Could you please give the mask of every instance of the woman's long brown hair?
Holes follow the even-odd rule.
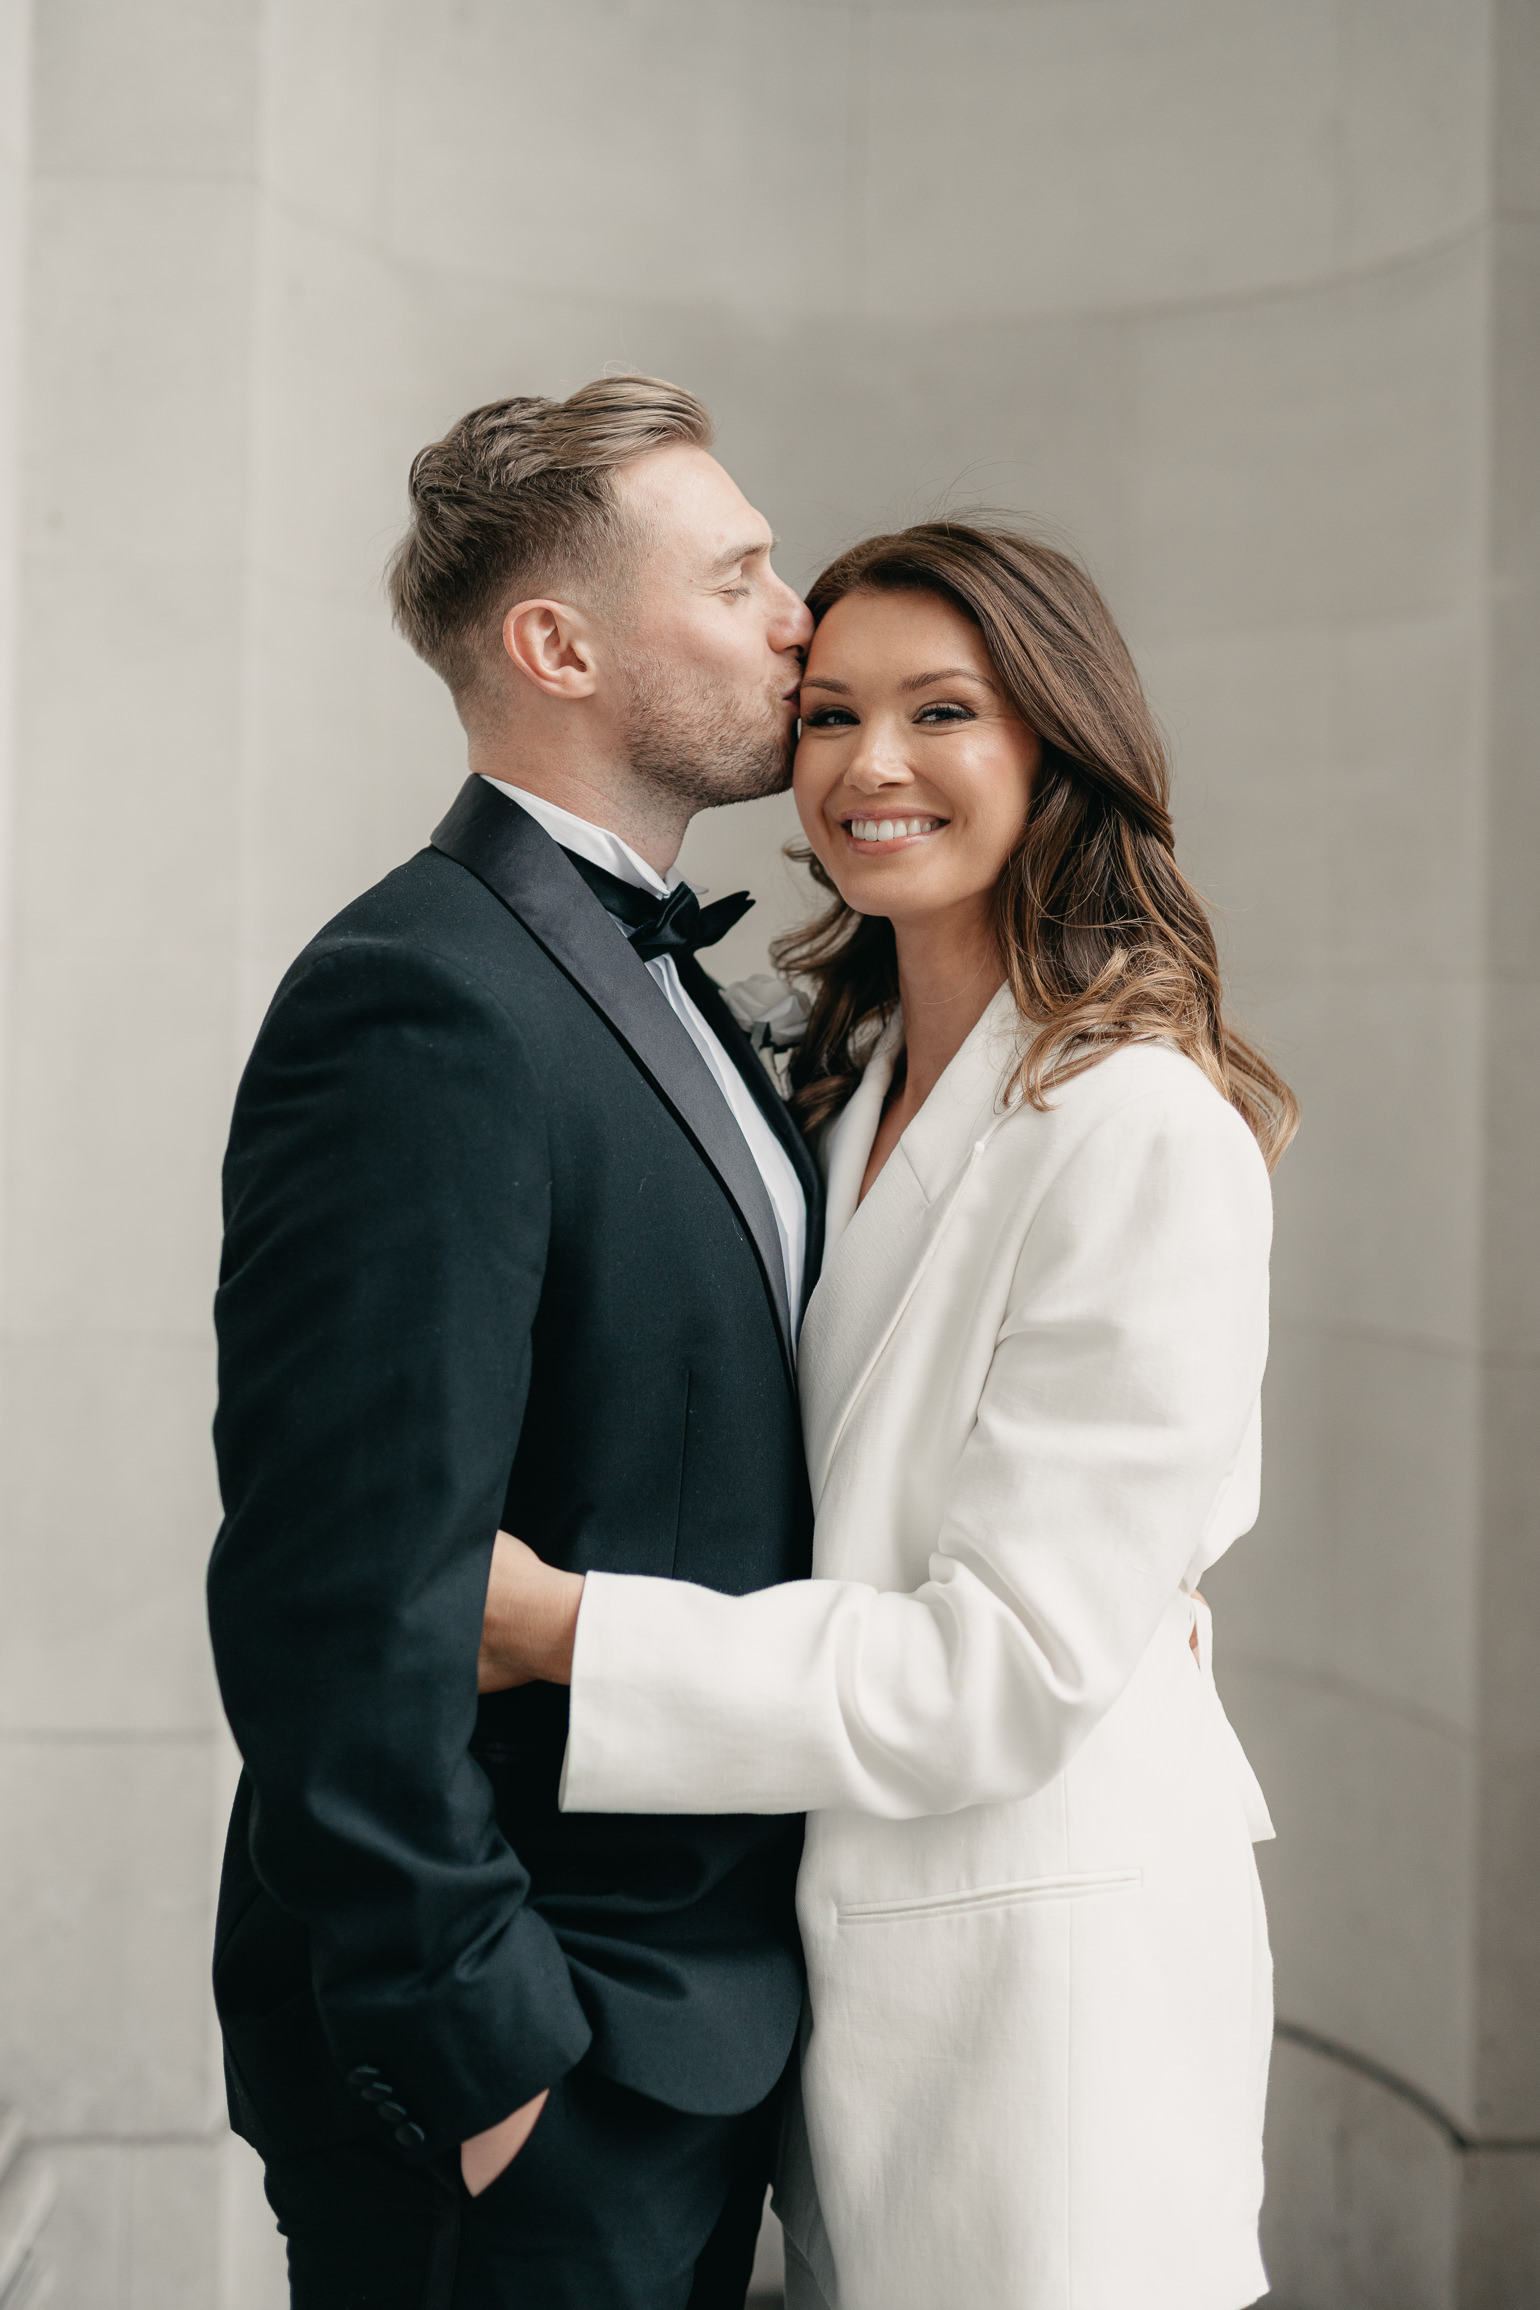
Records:
[[[1174,861],[1167,757],[1130,656],[1098,590],[1075,562],[1010,523],[929,522],[855,546],[824,570],[807,597],[816,622],[850,592],[926,591],[952,603],[976,622],[1001,690],[1041,743],[1041,760],[1023,829],[995,888],[996,931],[1016,1008],[1033,1031],[1015,1080],[1020,1095],[1041,1110],[1051,1090],[1127,1043],[1164,1038],[1190,1057],[1247,1121],[1271,1169],[1298,1127],[1298,1106],[1286,1083],[1225,1021],[1215,939],[1205,907]],[[776,967],[812,985],[812,1014],[790,1070],[794,1104],[807,1129],[831,1115],[853,1091],[875,1031],[898,1004],[894,931],[886,918],[854,913],[810,851],[797,849],[833,902],[820,917],[775,943]]]

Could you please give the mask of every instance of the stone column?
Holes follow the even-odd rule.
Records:
[[[1497,0],[1494,9],[1487,669],[1488,979],[1485,1042],[1482,1269],[1481,1578],[1475,2012],[1475,2144],[1463,2160],[1460,2310],[1501,2310],[1540,2299],[1540,1219],[1536,1199],[1540,1172],[1540,7],[1535,0]]]
[[[31,73],[0,84],[31,103],[31,140],[20,451],[20,579],[14,635],[18,701],[10,819],[3,1336],[5,1502],[0,1570],[0,2088],[45,2145],[61,2191],[50,2239],[61,2310],[210,2310],[219,2300],[223,2102],[207,1983],[217,1835],[229,1785],[202,1625],[201,1570],[218,1512],[206,1434],[213,1389],[208,1307],[218,1243],[218,1159],[237,1057],[233,917],[245,707],[260,11],[245,0],[175,0],[161,7],[50,0],[33,9]]]
[[[1280,2026],[1269,2127],[1268,2237],[1279,2310],[1519,2310],[1540,2292],[1540,1490],[1534,1481],[1540,1312],[1533,1176],[1536,1114],[1540,378],[1535,120],[1540,117],[1540,13],[1531,3],[1407,17],[1348,10],[1364,65],[1400,75],[1400,103],[1424,41],[1422,116],[1462,123],[1394,188],[1380,147],[1357,192],[1367,219],[1461,187],[1441,242],[1337,293],[1346,333],[1331,368],[1345,448],[1338,527],[1323,528],[1320,587],[1332,604],[1327,654],[1302,646],[1286,671],[1277,834],[1298,859],[1292,905],[1275,916],[1268,978],[1306,1099],[1306,1130],[1279,1183],[1278,1330],[1263,1525],[1213,1582],[1231,1636],[1234,1715],[1275,1795],[1280,1839],[1262,1858],[1278,1955]],[[1375,593],[1344,601],[1344,576],[1379,562]],[[1276,854],[1256,872],[1291,896]],[[1420,434],[1391,446],[1420,408]]]

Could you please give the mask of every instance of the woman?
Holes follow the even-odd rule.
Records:
[[[1255,1520],[1270,1218],[1267,1172],[1295,1123],[1288,1089],[1223,1023],[1213,935],[1173,858],[1163,752],[1129,657],[1095,588],[1070,561],[1008,528],[940,523],[869,542],[840,558],[814,586],[795,795],[829,913],[778,958],[814,989],[793,1090],[809,1128],[825,1127],[829,1240],[800,1350],[805,1433],[818,1516],[813,1580],[736,1599],[665,1580],[560,1574],[502,1541],[487,1634],[494,1681],[571,1676],[564,1806],[578,1811],[809,1811],[798,1904],[810,1980],[800,2084],[779,2190],[795,2303],[851,2310],[1237,2310],[1267,2288],[1257,2246],[1271,1966],[1250,1841],[1272,1829],[1213,1686],[1199,1576]]]

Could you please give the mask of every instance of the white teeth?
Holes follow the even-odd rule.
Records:
[[[942,822],[932,818],[913,818],[909,819],[861,819],[848,822],[850,835],[861,842],[878,843],[924,835],[935,832]]]

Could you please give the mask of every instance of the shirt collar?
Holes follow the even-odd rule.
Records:
[[[531,815],[557,843],[636,887],[664,896],[682,879],[676,868],[666,880],[619,836],[540,796],[498,779],[487,777],[485,781]]]

